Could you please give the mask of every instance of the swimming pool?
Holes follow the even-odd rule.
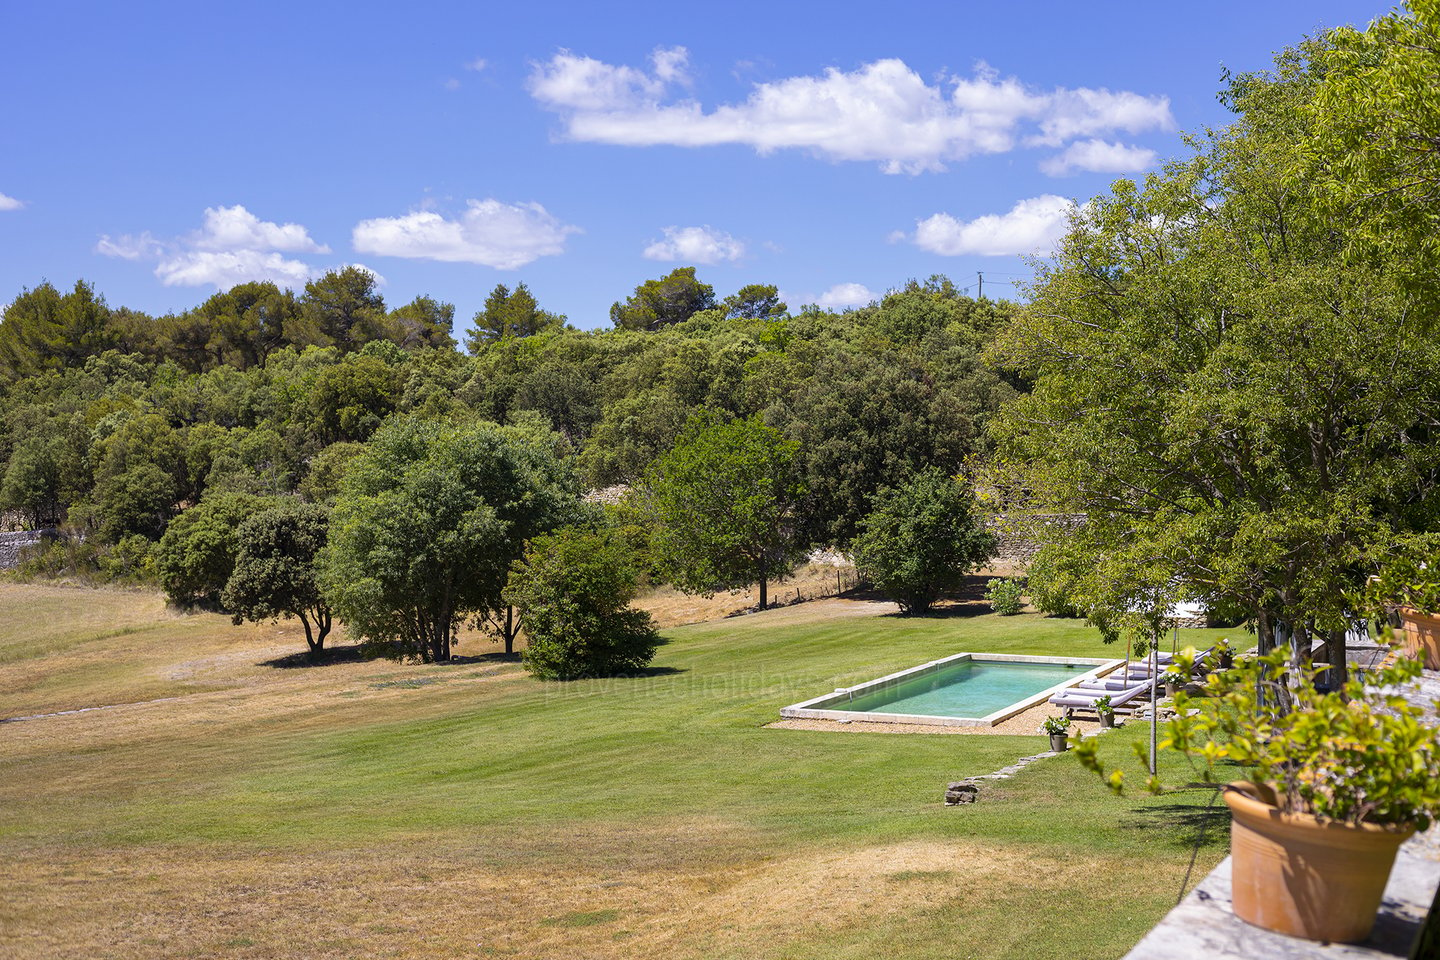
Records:
[[[1054,693],[1087,678],[1109,672],[1123,661],[1088,658],[961,653],[783,708],[781,717],[799,719],[862,720],[960,726],[990,726],[1044,701]]]

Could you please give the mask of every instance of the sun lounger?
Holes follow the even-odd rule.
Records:
[[[1053,695],[1049,700],[1049,704],[1064,708],[1067,717],[1078,711],[1095,712],[1096,702],[1103,696],[1110,696],[1110,706],[1118,713],[1132,713],[1139,707],[1138,701],[1147,696],[1151,688],[1151,683],[1147,680],[1116,691],[1100,690],[1088,690],[1072,687]]]

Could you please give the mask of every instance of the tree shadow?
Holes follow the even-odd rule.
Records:
[[[1168,803],[1131,807],[1128,815],[1118,821],[1117,828],[1155,837],[1155,842],[1179,848],[1220,847],[1228,841],[1229,810],[1220,795],[1222,789],[1208,784],[1196,784],[1177,792],[1183,792],[1210,796],[1206,806],[1177,803]]]
[[[363,653],[359,646],[326,647],[313,657],[307,650],[260,662],[256,665],[285,669],[332,666],[337,664],[362,662],[373,658]]]
[[[679,668],[671,666],[651,666],[622,676],[647,678],[671,676],[682,674],[689,672],[688,668]]]
[[[452,654],[451,659],[442,663],[452,665],[499,664],[517,664],[521,662],[522,656],[519,652],[507,653],[500,651],[471,655],[459,654]]]
[[[985,615],[992,612],[988,604],[972,602],[946,603],[942,602],[923,612],[907,612],[897,611],[881,615],[885,617],[920,620],[971,618]]]

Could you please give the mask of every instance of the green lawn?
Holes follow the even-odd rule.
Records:
[[[209,717],[203,704],[169,706],[154,720],[107,739],[103,712],[66,722],[102,728],[71,737],[31,735],[0,748],[0,852],[81,872],[134,855],[161,879],[177,859],[201,876],[188,884],[224,886],[222,865],[268,858],[302,875],[327,867],[373,876],[375,857],[432,858],[439,876],[455,865],[514,891],[561,876],[548,900],[523,899],[503,909],[486,900],[484,929],[506,932],[494,955],[548,956],[556,944],[583,944],[581,955],[807,957],[1023,957],[1120,955],[1174,902],[1203,830],[1194,882],[1224,853],[1225,826],[1204,789],[1160,798],[1114,797],[1068,757],[1043,762],[986,791],[979,804],[946,810],[940,802],[945,781],[991,771],[1046,748],[1042,737],[877,734],[766,729],[783,704],[962,650],[1106,656],[1115,652],[1081,623],[1040,618],[840,616],[818,605],[670,630],[649,677],[555,685],[512,676],[514,665],[395,666],[316,668],[314,690],[268,701],[263,689]],[[338,931],[334,955],[443,956],[450,941],[422,949],[382,922],[382,932]],[[263,923],[244,948],[187,940],[190,955],[293,956],[283,915]],[[1139,730],[1108,735],[1107,749],[1126,752]],[[51,915],[43,906],[21,916],[22,926]],[[1208,642],[1210,632],[1192,631],[1187,642]]]

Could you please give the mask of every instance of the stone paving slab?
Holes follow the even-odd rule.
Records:
[[[1290,937],[1255,927],[1234,916],[1231,895],[1231,861],[1228,857],[1126,956],[1124,960],[1284,960],[1375,960],[1406,957],[1440,883],[1440,855],[1433,844],[1417,837],[1402,846],[1387,888],[1374,932],[1362,945],[1325,944]]]
[[[1430,909],[1440,882],[1440,825],[1411,838],[1401,848],[1387,886],[1375,929],[1366,943],[1350,945],[1326,944],[1294,938],[1255,927],[1234,916],[1231,895],[1231,860],[1227,857],[1123,959],[1128,960],[1327,960],[1375,960],[1407,957],[1423,920]],[[1434,705],[1440,694],[1440,673],[1427,670],[1405,695],[1435,716]]]

